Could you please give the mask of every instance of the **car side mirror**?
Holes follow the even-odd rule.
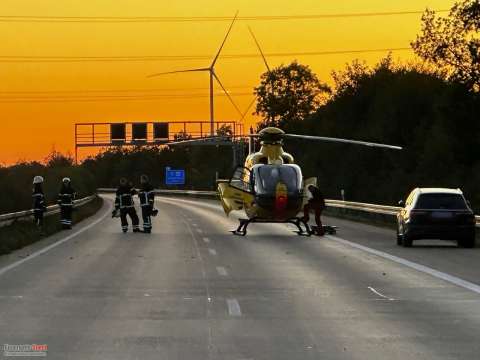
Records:
[[[399,200],[401,201],[398,201],[398,205],[402,207],[404,207],[405,204],[403,200]]]

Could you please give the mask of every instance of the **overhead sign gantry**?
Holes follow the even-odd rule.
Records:
[[[211,136],[211,123],[208,121],[177,121],[173,122],[122,122],[88,123],[75,123],[75,159],[77,162],[78,156],[78,149],[85,147],[96,147],[100,148],[104,147],[143,146],[154,146],[165,145],[171,142],[188,139],[203,139]],[[229,137],[233,139],[239,138],[243,136],[243,125],[234,121],[219,121],[214,123],[215,131],[217,135],[225,135],[222,131],[229,130]],[[223,145],[216,141],[215,145]]]

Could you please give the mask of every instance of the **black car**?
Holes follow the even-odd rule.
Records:
[[[468,202],[460,189],[432,188],[416,188],[410,194],[404,203],[402,200],[399,204],[403,207],[397,216],[398,225],[397,228],[397,244],[406,247],[411,247],[413,240],[426,239],[456,240],[459,247],[474,247],[475,243],[475,229],[476,223],[475,216]]]

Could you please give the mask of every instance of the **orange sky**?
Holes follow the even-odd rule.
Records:
[[[125,56],[214,55],[228,26],[228,22],[84,23],[66,23],[12,22],[0,21],[2,49],[0,53],[0,106],[1,120],[0,163],[9,164],[21,159],[43,159],[53,147],[61,151],[73,151],[73,123],[79,122],[178,120],[209,120],[208,98],[161,98],[166,94],[208,94],[208,75],[204,73],[179,74],[147,79],[146,75],[157,72],[209,65],[209,60],[176,60],[160,61],[39,63],[35,62],[4,62],[6,56]],[[398,2],[371,0],[328,1],[308,0],[217,1],[89,0],[54,1],[50,0],[2,0],[0,4],[0,16],[39,16],[232,16],[238,8],[240,16],[269,15],[305,15],[318,14],[423,10],[427,6],[434,9],[449,9],[453,2],[444,0],[404,1]],[[257,52],[248,32],[247,24],[253,28],[266,53],[369,49],[406,47],[419,31],[420,15],[412,15],[373,17],[354,17],[306,20],[274,21],[237,21],[222,54],[248,54]],[[251,92],[265,68],[260,58],[226,59],[220,58],[215,69],[223,83],[232,93],[240,108],[245,109],[252,99]],[[355,58],[361,58],[372,64],[386,53],[364,53],[315,56],[273,57],[268,59],[271,67],[296,59],[311,66],[323,81],[330,81],[330,72]],[[237,120],[239,116],[225,97],[217,97],[215,105],[216,120]],[[73,95],[94,96],[96,101],[73,101],[63,102],[58,98]],[[162,95],[152,100],[121,100],[110,96]],[[413,57],[409,51],[394,52],[394,58],[407,59]],[[246,119],[248,125],[255,120],[250,114]]]

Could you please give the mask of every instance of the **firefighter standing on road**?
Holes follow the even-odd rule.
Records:
[[[134,202],[133,197],[136,193],[135,189],[128,182],[126,178],[120,178],[120,185],[116,192],[115,205],[115,209],[112,213],[112,217],[116,216],[116,215],[119,210],[120,215],[122,230],[125,234],[128,230],[127,214],[130,218],[132,223],[133,232],[140,232],[139,225],[139,219],[134,206]]]
[[[44,180],[42,176],[35,176],[33,180],[33,190],[32,195],[33,201],[33,205],[34,221],[38,228],[43,232],[43,216],[46,209],[46,202],[42,186]]]
[[[319,188],[313,185],[309,185],[308,189],[312,196],[312,197],[304,207],[304,221],[307,222],[309,221],[309,214],[310,210],[314,210],[315,214],[315,219],[316,225],[317,235],[322,236],[325,234],[324,230],[323,225],[321,221],[321,216],[322,212],[325,207],[325,200],[323,195]]]
[[[139,191],[138,195],[140,202],[142,212],[143,228],[144,233],[151,233],[152,226],[151,217],[153,213],[154,209],[154,199],[155,195],[153,186],[150,184],[149,179],[147,175],[142,175],[140,179],[141,187]]]
[[[61,217],[60,222],[64,230],[65,229],[72,229],[72,224],[73,202],[76,195],[75,191],[72,187],[70,178],[66,177],[62,179],[62,184],[61,188],[59,192],[58,199],[57,201],[60,207],[61,213]]]

